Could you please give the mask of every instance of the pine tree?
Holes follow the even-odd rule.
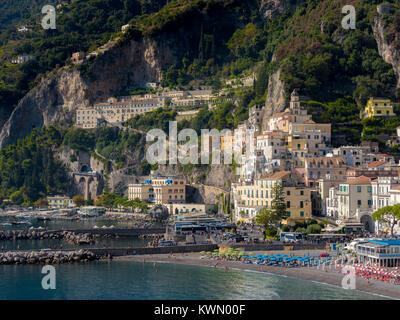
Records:
[[[277,182],[278,183],[275,183],[272,189],[273,200],[272,201],[272,209],[280,219],[284,219],[287,218],[286,207],[285,199],[283,191],[283,187],[281,183]]]

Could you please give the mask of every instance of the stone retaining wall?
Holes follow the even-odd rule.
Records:
[[[138,254],[136,255],[149,254],[159,254],[180,253],[184,253],[206,251],[212,251],[219,248],[217,245],[209,244],[211,245],[197,245],[175,246],[165,247],[145,248],[147,247],[139,248],[109,248],[111,249],[104,248],[94,249],[90,248],[90,251],[98,255],[106,255],[111,254],[111,256],[118,256],[133,255]]]

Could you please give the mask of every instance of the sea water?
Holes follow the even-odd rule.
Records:
[[[41,283],[44,276],[41,272],[43,265],[0,265],[0,299],[134,299],[145,300],[152,299],[167,300],[198,299],[202,300],[213,299],[257,299],[268,300],[291,299],[352,299],[382,299],[380,297],[352,290],[346,290],[338,287],[297,279],[241,270],[228,270],[199,266],[190,266],[162,263],[147,263],[120,261],[101,261],[84,264],[64,264],[55,266],[56,272],[56,290],[43,290]]]

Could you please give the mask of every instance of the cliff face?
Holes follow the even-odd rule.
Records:
[[[142,85],[146,82],[160,81],[163,66],[175,63],[175,56],[165,40],[144,39],[140,41],[132,41],[119,47],[115,41],[90,64],[90,80],[79,71],[77,67],[73,66],[66,67],[43,79],[39,85],[33,89],[23,98],[4,125],[0,133],[0,149],[29,134],[33,127],[47,126],[62,119],[69,118],[74,118],[75,110],[80,107],[86,107],[94,103],[103,101],[128,85]]]
[[[374,37],[377,43],[379,52],[384,61],[392,65],[394,71],[397,77],[398,82],[397,83],[397,88],[400,88],[400,52],[394,48],[393,44],[389,44],[385,38],[385,32],[386,32],[383,21],[380,14],[379,14],[374,18],[374,22],[372,26]]]
[[[295,7],[303,2],[305,0],[262,0],[260,6],[260,12],[264,18],[271,19],[276,17],[283,13],[286,9],[295,9]]]
[[[263,112],[262,127],[263,130],[266,130],[266,126],[269,118],[272,114],[283,111],[286,108],[285,90],[284,82],[279,78],[281,77],[282,69],[279,69],[269,77],[267,96]]]

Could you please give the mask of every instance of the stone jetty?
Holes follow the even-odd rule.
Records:
[[[21,252],[13,251],[2,253],[0,253],[0,264],[6,265],[15,264],[60,264],[65,263],[86,262],[98,260],[102,257],[87,250],[67,251],[48,251],[42,250],[40,251],[27,251]]]
[[[41,229],[29,228],[31,229],[23,230],[8,230],[0,231],[0,240],[31,240],[52,239],[60,239],[63,237],[61,233],[56,232],[52,233],[49,233]]]
[[[70,231],[56,231],[52,232],[44,231],[41,229],[36,229],[33,228],[25,230],[8,230],[0,231],[0,240],[32,240],[55,239],[64,239],[71,243],[78,244],[90,244],[95,243],[94,235],[87,233],[77,233]],[[100,237],[97,234],[96,237]]]

